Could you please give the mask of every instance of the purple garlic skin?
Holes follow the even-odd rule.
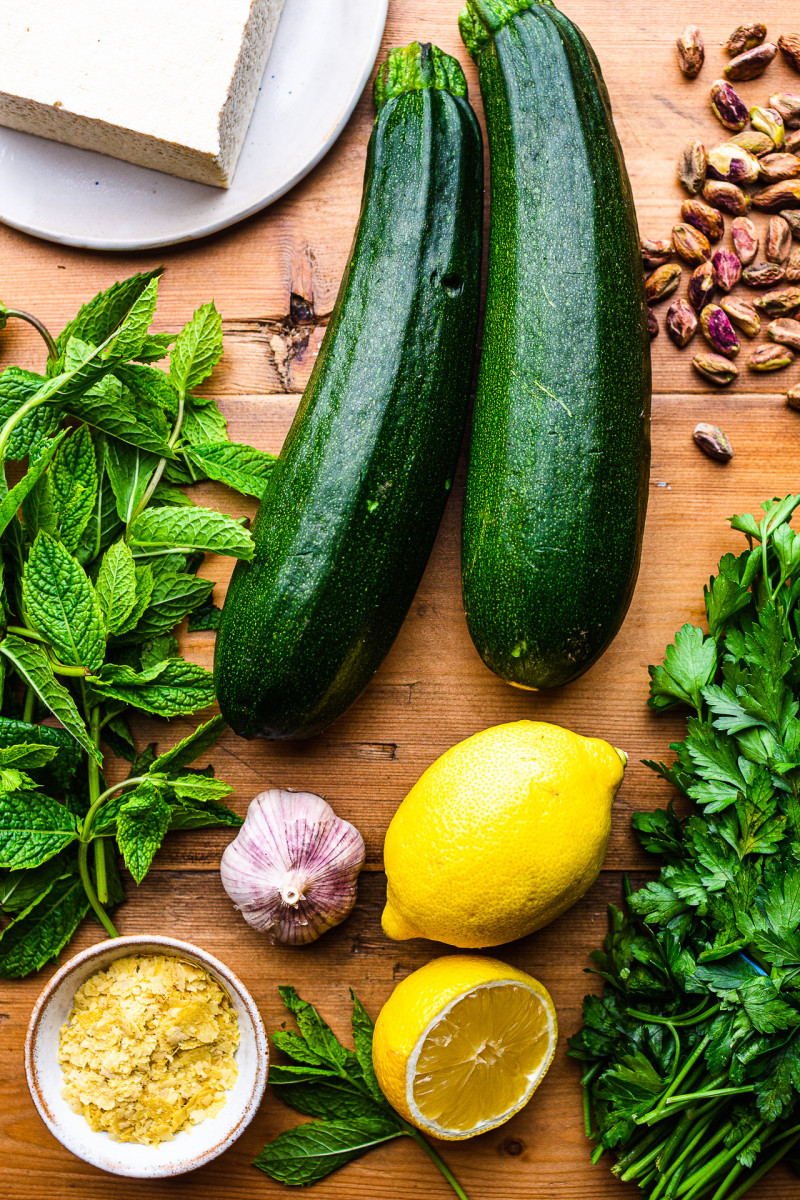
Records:
[[[245,822],[222,856],[220,872],[224,889],[242,915],[257,930],[269,933],[271,941],[292,945],[308,944],[344,920],[355,905],[358,877],[365,860],[365,846],[362,836],[353,825],[339,817],[325,800],[315,794],[273,789],[258,794],[249,806]]]

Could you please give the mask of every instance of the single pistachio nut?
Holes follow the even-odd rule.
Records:
[[[769,184],[785,181],[800,176],[800,158],[792,153],[780,152],[766,155],[760,160],[763,180]]]
[[[703,376],[719,386],[726,386],[738,377],[739,372],[735,365],[728,359],[721,355],[709,352],[701,352],[692,359],[693,366]]]
[[[723,212],[736,216],[740,216],[747,212],[750,206],[750,198],[744,191],[735,184],[725,182],[717,180],[708,180],[703,188],[702,195],[706,202]]]
[[[754,371],[765,372],[782,369],[791,365],[794,360],[794,353],[786,345],[766,345],[757,348],[751,355],[748,364],[749,368]]]
[[[749,218],[742,216],[737,216],[731,224],[731,234],[735,252],[743,266],[747,266],[755,259],[759,246],[759,241],[755,226]]]
[[[643,260],[646,266],[653,268],[662,265],[672,257],[674,250],[671,238],[667,239],[649,239],[642,237],[640,243]]]
[[[676,41],[679,68],[686,77],[693,78],[698,75],[704,63],[705,53],[702,35],[698,27],[689,24]]]
[[[786,267],[786,279],[790,282],[800,282],[800,246],[791,251]]]
[[[778,48],[775,44],[764,42],[732,59],[724,68],[723,73],[728,80],[741,81],[753,79],[762,75],[776,56]]]
[[[721,290],[727,293],[739,282],[742,272],[742,265],[738,257],[734,252],[727,249],[717,250],[711,259],[717,283]]]
[[[795,351],[800,350],[800,322],[792,318],[784,317],[771,321],[766,331],[768,338],[772,341],[786,346]]]
[[[795,387],[788,392],[786,399],[787,405],[792,409],[800,411],[800,387]]]
[[[700,315],[700,328],[707,341],[715,351],[728,357],[734,357],[739,353],[740,343],[732,324],[722,308],[711,303],[703,309]]]
[[[788,258],[791,247],[791,230],[785,219],[779,215],[775,215],[770,218],[765,243],[765,255],[767,260],[773,263],[782,263]]]
[[[769,107],[780,113],[786,129],[795,129],[800,128],[800,94],[780,92],[772,94],[769,98]]]
[[[785,278],[785,268],[780,264],[762,261],[753,263],[744,269],[742,276],[742,281],[746,286],[754,288],[771,287]]]
[[[693,432],[694,441],[703,452],[714,460],[722,462],[730,461],[733,455],[731,443],[722,430],[706,422],[699,422]]]
[[[765,40],[767,32],[767,26],[760,22],[754,22],[739,25],[723,44],[723,49],[729,56],[735,56],[751,49]]]
[[[707,174],[710,178],[738,184],[754,183],[759,177],[761,172],[761,161],[743,148],[730,143],[725,143],[713,148],[708,154]]]
[[[725,229],[723,217],[719,211],[702,200],[695,198],[685,200],[681,208],[681,219],[700,231],[710,242],[718,242],[722,237]]]
[[[795,129],[787,134],[784,143],[784,151],[789,153],[796,154],[800,153],[800,129]]]
[[[672,238],[676,253],[686,262],[695,264],[711,259],[711,248],[708,238],[701,232],[690,224],[680,223],[673,227]]]
[[[786,208],[800,208],[800,179],[791,179],[774,183],[753,195],[752,202],[756,208],[771,212],[780,211]]]
[[[792,67],[800,73],[800,35],[796,34],[783,34],[779,37],[778,46],[787,64]]]
[[[778,316],[795,311],[800,307],[800,287],[785,287],[768,292],[756,299],[754,303],[761,311],[771,316]]]
[[[713,113],[724,127],[734,132],[743,131],[748,122],[749,116],[747,107],[731,84],[722,79],[717,79],[712,85],[710,91],[710,102]]]
[[[648,306],[647,313],[647,323],[650,340],[655,339],[659,333],[659,328],[657,319],[652,309]]]
[[[800,212],[790,209],[780,211],[780,215],[788,222],[793,238],[800,239]]]
[[[675,345],[683,349],[695,335],[698,325],[697,317],[692,309],[684,299],[676,299],[671,304],[666,314],[665,327],[668,335]]]
[[[780,148],[784,141],[785,131],[783,119],[779,111],[770,107],[766,107],[755,105],[749,109],[752,128],[766,135],[772,139],[776,148]]]
[[[687,290],[687,295],[689,303],[696,312],[701,311],[711,300],[716,289],[716,277],[712,262],[708,261],[703,263],[693,271],[690,277]]]
[[[700,192],[706,179],[707,165],[707,153],[704,145],[694,139],[684,145],[678,164],[678,179],[691,195],[695,195]]]
[[[731,136],[729,142],[743,148],[758,158],[775,150],[775,143],[767,134],[755,129],[746,129]]]
[[[720,306],[735,326],[748,337],[752,338],[759,334],[761,327],[760,317],[754,305],[749,301],[733,296],[724,296],[720,302]]]
[[[676,263],[666,263],[655,270],[652,274],[647,277],[645,284],[647,303],[651,304],[664,299],[673,293],[678,287],[682,272],[680,265]]]

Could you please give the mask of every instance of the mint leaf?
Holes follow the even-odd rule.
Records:
[[[223,348],[221,319],[213,301],[198,308],[190,320],[177,336],[171,355],[170,378],[178,392],[184,395],[192,391],[209,376],[221,357]]]
[[[150,333],[144,340],[135,358],[138,363],[148,363],[157,362],[163,359],[169,351],[170,347],[175,340],[175,335],[168,333]]]
[[[115,336],[105,352],[108,357],[124,362],[137,356],[144,346],[149,327],[154,317],[157,300],[159,279],[155,276],[148,281],[126,314]]]
[[[213,581],[181,573],[177,574],[161,574],[156,578],[149,604],[133,631],[126,635],[126,640],[142,642],[159,634],[170,631],[190,612],[207,599],[214,587]]]
[[[351,988],[350,992],[353,1004],[352,1027],[355,1048],[358,1061],[366,1085],[372,1097],[381,1104],[386,1103],[373,1068],[372,1049],[374,1030],[374,1023],[369,1015]]]
[[[149,485],[159,461],[157,456],[119,441],[112,439],[108,442],[107,455],[107,470],[116,501],[118,515],[122,522],[127,524],[141,501]]]
[[[120,534],[122,527],[116,508],[116,500],[107,469],[107,444],[105,436],[101,433],[96,433],[93,439],[95,451],[98,486],[96,503],[75,553],[76,558],[84,566],[101,555],[114,541]]]
[[[22,502],[22,512],[25,534],[28,541],[32,542],[40,529],[54,536],[58,533],[58,515],[54,503],[48,474],[44,473],[37,480],[34,486]]]
[[[0,651],[11,663],[27,685],[32,687],[41,700],[88,754],[100,764],[101,756],[89,737],[86,727],[69,692],[55,678],[49,660],[41,648],[26,642],[17,636],[8,634],[0,644]]]
[[[146,875],[152,861],[170,825],[171,814],[169,806],[151,785],[142,784],[129,796],[119,811],[116,824],[116,838],[126,866],[138,885]]]
[[[243,823],[243,819],[227,807],[213,801],[205,801],[201,803],[193,803],[189,801],[183,801],[175,807],[173,805],[169,830],[184,830],[211,827],[240,827]]]
[[[268,479],[277,460],[275,456],[248,446],[226,441],[200,444],[183,448],[184,457],[197,466],[210,478],[227,485],[244,494],[253,496],[260,500]]]
[[[82,426],[61,443],[53,459],[49,474],[50,496],[56,513],[59,538],[70,553],[74,553],[97,503],[98,481],[96,458],[91,436],[87,427]]]
[[[5,766],[14,765],[20,768],[33,769],[43,767],[52,761],[58,754],[58,747],[52,746],[38,745],[34,743],[21,743],[5,747],[0,747],[0,765]]]
[[[149,605],[155,586],[155,580],[152,569],[148,564],[144,566],[136,566],[135,571],[136,589],[134,606],[130,614],[117,628],[117,636],[121,637],[136,628],[139,621]]]
[[[36,904],[46,895],[53,883],[75,873],[76,865],[74,853],[70,852],[53,857],[36,868],[22,868],[6,872],[0,879],[0,909],[7,914],[19,914]]]
[[[42,450],[59,423],[59,413],[55,407],[46,405],[34,409],[14,426],[7,447],[6,456],[9,460],[18,461],[26,457],[35,458]],[[0,428],[27,401],[32,398],[46,381],[43,376],[12,366],[0,373]]]
[[[15,518],[19,509],[49,465],[67,431],[62,430],[57,436],[49,441],[37,459],[29,465],[28,470],[22,478],[4,497],[0,503],[0,533],[1,535]]]
[[[167,659],[181,657],[180,650],[177,638],[171,633],[164,633],[149,639],[140,645],[141,668],[145,670],[162,662]]]
[[[300,1031],[308,1046],[321,1061],[332,1066],[338,1071],[352,1070],[356,1056],[342,1045],[330,1028],[311,1004],[301,999],[294,988],[290,986],[283,986],[278,989],[285,1006],[295,1017]]]
[[[163,775],[172,775],[195,760],[213,746],[227,727],[225,720],[220,716],[216,716],[199,726],[169,750],[158,756],[153,763],[153,771]]]
[[[134,611],[137,597],[135,564],[130,549],[124,541],[118,541],[107,550],[102,560],[96,583],[96,594],[105,627],[111,634],[117,634]]]
[[[34,745],[41,746],[47,753],[52,752],[53,758],[44,767],[43,777],[52,790],[64,791],[69,786],[81,764],[81,753],[75,740],[66,730],[0,717],[0,753],[13,755],[21,749]],[[29,760],[23,764],[29,770],[36,769]]]
[[[83,394],[70,398],[65,405],[69,414],[114,438],[160,457],[175,458],[167,442],[167,424],[158,410],[137,406],[131,393],[126,391],[115,377],[106,376]]]
[[[188,632],[216,631],[219,627],[222,611],[217,605],[209,602],[196,609],[189,615],[188,626]]]
[[[177,417],[179,397],[177,390],[167,374],[162,370],[146,366],[138,366],[127,364],[116,370],[115,375],[141,404],[161,410],[173,420]],[[170,335],[161,335],[173,339]]]
[[[199,774],[191,774],[182,776],[173,777],[170,781],[170,791],[181,801],[191,801],[199,803],[220,801],[234,790],[233,786],[222,780]]]
[[[188,714],[211,704],[214,698],[213,675],[204,668],[193,663],[172,659],[141,672],[124,665],[106,664],[88,681],[97,695],[110,699],[116,699],[149,712],[166,717]]]
[[[40,865],[60,852],[77,838],[77,822],[75,816],[63,805],[41,793],[21,792],[0,793],[0,868],[32,868]]]
[[[55,881],[36,904],[31,905],[0,933],[0,978],[19,978],[39,969],[56,956],[73,935],[90,908],[80,877],[74,874]]]
[[[99,293],[83,306],[73,320],[68,323],[57,339],[57,346],[62,353],[70,338],[76,336],[93,345],[98,345],[106,340],[120,324],[125,316],[150,282],[159,276],[163,268],[159,267],[149,271],[137,274],[126,280],[114,283],[111,287]]]
[[[131,522],[129,530],[131,541],[144,551],[178,548],[225,554],[239,558],[249,559],[253,557],[254,547],[250,533],[234,519],[222,513],[202,508],[175,508],[146,509]]]
[[[99,604],[93,587],[84,570],[62,545],[45,532],[40,532],[33,543],[23,574],[23,599],[31,620],[36,627],[48,640],[65,663],[96,669],[105,658],[105,638]]]
[[[266,1146],[254,1161],[254,1165],[278,1182],[292,1186],[307,1185],[325,1177],[375,1146],[405,1135],[406,1131],[387,1115],[377,1115],[368,1120],[334,1121],[313,1121],[288,1130]]]
[[[215,401],[192,397],[187,400],[181,432],[190,445],[196,447],[212,443],[219,443],[227,438],[227,420],[221,413]]]

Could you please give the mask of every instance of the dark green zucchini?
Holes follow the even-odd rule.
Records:
[[[491,170],[491,222],[487,303],[464,510],[462,574],[464,603],[471,636],[486,665],[509,683],[538,690],[568,683],[594,663],[617,633],[628,608],[638,571],[648,489],[651,373],[642,267],[633,198],[599,65],[584,35],[551,4],[517,0],[469,0],[460,20],[462,36],[478,67],[489,138]]]
[[[415,45],[391,53],[375,81],[377,116],[368,151],[362,210],[350,259],[314,371],[265,492],[253,528],[256,547],[253,562],[236,564],[217,636],[215,675],[221,712],[235,731],[246,737],[297,738],[314,734],[342,715],[369,682],[396,637],[427,563],[451,483],[464,423],[477,329],[482,223],[482,141],[459,63],[434,47]]]

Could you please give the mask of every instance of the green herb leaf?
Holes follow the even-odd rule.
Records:
[[[39,532],[31,549],[23,574],[23,597],[30,618],[36,627],[48,640],[65,663],[84,666],[91,670],[100,666],[105,656],[105,637],[100,609],[94,589],[84,570],[62,544],[43,532]]]
[[[227,727],[225,720],[220,716],[216,716],[199,726],[169,750],[158,756],[153,763],[153,770],[162,775],[171,776],[190,764],[212,747]]]
[[[0,867],[12,869],[37,867],[63,850],[77,838],[77,824],[75,816],[61,804],[46,795],[23,792],[0,793]]]
[[[142,642],[172,629],[189,613],[208,598],[214,587],[214,582],[189,574],[161,574],[156,578],[148,606],[142,615],[134,630],[126,635],[126,640]]]
[[[105,627],[111,634],[119,633],[133,613],[137,600],[136,569],[131,550],[124,541],[118,541],[107,550],[102,560],[96,583],[96,594]]]
[[[220,411],[215,401],[192,397],[187,400],[181,431],[183,436],[190,445],[196,447],[212,443],[217,444],[227,438],[227,421]],[[201,468],[185,459],[189,467]]]
[[[62,353],[70,338],[76,336],[93,345],[100,345],[114,332],[148,285],[160,275],[163,268],[159,267],[113,284],[110,288],[99,293],[80,309],[76,317],[68,323],[57,339],[57,346]]]
[[[56,406],[44,406],[34,409],[15,425],[8,443],[6,457],[14,462],[27,457],[35,458],[39,455],[58,425],[60,415]],[[46,381],[43,376],[13,366],[0,373],[0,428],[27,401],[35,395]]]
[[[49,441],[37,459],[29,465],[27,472],[22,478],[4,497],[0,503],[0,533],[1,535],[15,518],[20,507],[44,473],[57,450],[66,432],[62,431]]]
[[[50,885],[38,901],[25,910],[0,933],[0,978],[19,978],[40,969],[50,960],[54,959],[73,935],[90,908],[80,877],[74,874],[57,880]]]
[[[267,1145],[254,1161],[254,1165],[278,1182],[292,1186],[306,1185],[321,1179],[376,1146],[406,1134],[406,1130],[400,1127],[387,1116],[378,1116],[369,1120],[333,1121],[313,1121],[282,1133],[277,1139]]]
[[[195,632],[216,631],[219,627],[222,611],[217,605],[208,602],[196,609],[189,615],[188,626],[188,632]]]
[[[196,774],[173,777],[170,781],[170,791],[181,801],[191,801],[199,803],[220,801],[234,790],[232,785],[212,777]]]
[[[96,503],[75,553],[79,562],[84,565],[99,557],[116,539],[122,531],[122,525],[116,509],[116,500],[107,469],[107,440],[101,432],[93,435],[98,481],[98,489]]]
[[[220,316],[213,301],[200,307],[178,335],[171,355],[170,378],[177,391],[184,395],[192,391],[209,376],[222,355],[222,325]]]
[[[81,754],[77,743],[67,730],[0,717],[0,754],[11,756],[6,761],[11,763],[19,752],[27,753],[27,748],[34,745],[42,748],[51,758],[40,765],[43,769],[42,777],[53,790],[63,791],[68,788],[81,764]],[[31,760],[18,763],[29,770],[39,770]]]
[[[171,814],[169,805],[150,784],[142,784],[129,795],[119,812],[116,824],[116,838],[126,866],[137,884],[141,883],[170,825]]]
[[[184,715],[206,707],[214,701],[213,675],[204,668],[193,663],[172,659],[139,672],[126,665],[106,664],[88,680],[97,696],[120,700],[137,708],[165,717]]]
[[[159,411],[148,407],[136,405],[132,393],[126,391],[115,377],[108,375],[84,393],[69,399],[66,405],[69,415],[76,417],[104,433],[127,444],[160,457],[171,458],[175,455],[167,443],[167,422]]]
[[[240,827],[243,823],[243,818],[225,806],[213,801],[204,801],[200,803],[193,803],[189,801],[182,801],[179,805],[173,806],[170,825],[170,830],[184,830],[208,827]]]
[[[46,895],[53,883],[75,873],[76,863],[74,848],[50,859],[38,867],[10,870],[0,877],[0,909],[7,914],[19,914],[38,902]]]
[[[373,1099],[384,1105],[385,1100],[373,1068],[372,1051],[374,1028],[374,1023],[351,988],[350,992],[353,1004],[352,1029],[356,1053],[365,1083]]]
[[[275,456],[248,446],[226,441],[201,444],[184,448],[184,457],[197,466],[210,478],[227,485],[244,494],[261,499],[268,479],[277,460]]]
[[[179,394],[169,377],[164,371],[150,367],[127,364],[116,370],[115,375],[143,406],[163,411],[173,420],[177,417],[178,410]]]
[[[157,276],[150,279],[145,285],[126,314],[105,353],[109,357],[121,363],[137,357],[144,347],[149,327],[152,322],[156,307],[159,281]]]
[[[33,645],[14,635],[8,634],[0,644],[0,651],[12,664],[15,669],[28,686],[32,687],[41,700],[65,728],[94,760],[100,763],[101,757],[91,740],[85,725],[69,692],[56,680],[47,656],[40,647]]]
[[[87,427],[83,425],[60,445],[53,459],[49,473],[50,495],[55,511],[59,538],[70,553],[75,552],[97,503],[98,481],[96,458],[91,436]]]
[[[250,533],[231,517],[215,511],[202,508],[181,508],[147,509],[132,521],[129,531],[132,542],[142,550],[151,552],[162,549],[182,548],[223,554],[246,559],[252,558],[254,548]]]

